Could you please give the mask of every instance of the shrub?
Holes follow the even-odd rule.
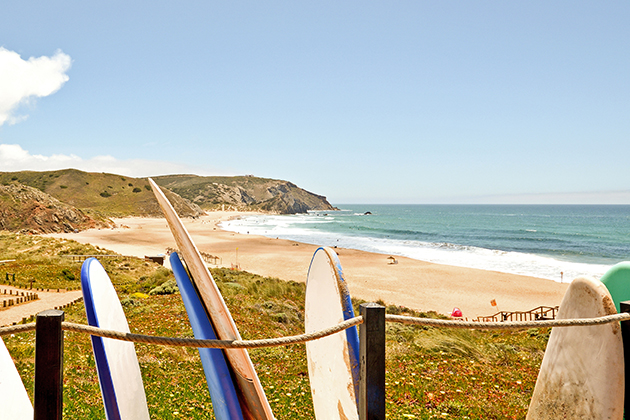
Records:
[[[110,192],[104,191],[100,193],[100,196],[106,198],[111,196]]]
[[[137,187],[136,186],[133,190],[133,193],[137,193],[141,192],[141,189]]]
[[[162,295],[173,294],[179,292],[179,290],[175,280],[170,280],[168,281],[167,281],[161,285],[153,289],[149,292],[149,295]]]
[[[121,300],[121,305],[124,307],[132,307],[140,305],[140,303],[139,301],[132,298],[133,297],[128,297]]]
[[[72,273],[67,269],[62,269],[61,272],[61,276],[66,279],[72,281],[76,280],[76,278],[73,273]]]

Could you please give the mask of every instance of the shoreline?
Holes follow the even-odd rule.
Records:
[[[389,264],[389,255],[336,247],[342,265],[346,282],[352,296],[369,301],[383,300],[388,304],[402,305],[420,311],[433,311],[448,315],[457,306],[466,318],[491,315],[499,311],[526,311],[541,306],[555,306],[560,304],[569,283],[558,283],[551,280],[499,272],[437,264],[396,256],[397,264]],[[200,251],[218,257],[219,266],[230,267],[235,264],[243,270],[264,276],[296,281],[305,282],[311,258],[318,246],[288,240],[224,231],[218,227],[219,222],[253,213],[217,211],[195,219],[186,218],[182,220]],[[165,218],[132,218],[114,219],[116,227],[112,229],[91,229],[77,233],[49,234],[45,236],[75,240],[82,243],[89,243],[121,254],[140,257],[165,253],[168,247],[176,247]],[[490,305],[491,300],[496,300],[497,306]]]

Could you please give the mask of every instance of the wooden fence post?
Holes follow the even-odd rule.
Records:
[[[374,303],[360,304],[360,313],[363,317],[364,322],[359,326],[360,352],[360,369],[359,400],[359,420],[385,420],[385,307]]]
[[[34,402],[34,420],[61,420],[63,405],[63,333],[61,326],[65,315],[63,311],[53,310],[46,310],[37,314],[36,325],[35,367]]]

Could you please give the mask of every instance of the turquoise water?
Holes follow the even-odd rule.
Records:
[[[612,264],[630,259],[630,206],[530,205],[336,205],[343,210],[334,212],[313,212],[306,215],[274,216],[249,216],[225,223],[223,227],[228,230],[288,239],[320,245],[335,246],[409,257],[431,262],[537,276],[557,280],[570,280],[579,275],[601,276]]]

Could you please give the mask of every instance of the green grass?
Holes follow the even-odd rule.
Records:
[[[0,232],[0,260],[16,260],[0,264],[0,282],[6,279],[7,272],[12,280],[15,273],[15,281],[12,285],[23,288],[47,288],[80,288],[80,279],[81,263],[71,260],[70,255],[115,255],[114,252],[90,245],[81,244],[75,241],[51,238],[33,235],[23,235],[4,232]],[[118,290],[125,294],[137,292],[149,293],[154,288],[169,280],[174,280],[172,273],[162,266],[136,258],[120,256],[114,258],[108,257],[100,260],[110,275]]]
[[[474,419],[519,419],[525,416],[549,332],[543,329],[515,332],[488,332],[473,330],[452,330],[387,323],[387,414],[389,419],[469,418]],[[286,336],[303,332],[304,284],[225,269],[211,270],[244,339],[253,339]],[[211,402],[196,349],[137,344],[136,348],[145,386],[151,417],[157,419],[212,419]],[[280,419],[314,418],[310,393],[304,345],[251,350],[250,354],[276,417]],[[64,419],[104,418],[102,404],[90,342],[87,335],[66,332],[65,337],[64,394]],[[192,337],[185,309],[178,294],[133,298],[133,304],[124,306],[132,332],[154,335]],[[121,299],[129,299],[130,295],[139,291],[145,292],[171,279],[171,272],[140,260],[103,260]],[[51,285],[66,282],[58,274],[64,268],[78,276],[78,264],[55,266],[66,261],[53,256],[52,249],[76,253],[81,245],[68,241],[53,240],[38,249],[14,255],[42,253],[37,261],[48,268],[39,274],[52,276],[41,281]],[[4,338],[29,391],[32,392],[34,369],[34,333],[26,333]],[[66,310],[66,321],[86,323],[83,304],[79,303]],[[436,317],[434,313],[422,314],[401,307],[389,306],[388,313]],[[33,237],[20,240],[25,250],[34,246],[30,241],[48,239]],[[111,252],[87,247],[84,252]],[[6,242],[0,242],[3,254]]]

